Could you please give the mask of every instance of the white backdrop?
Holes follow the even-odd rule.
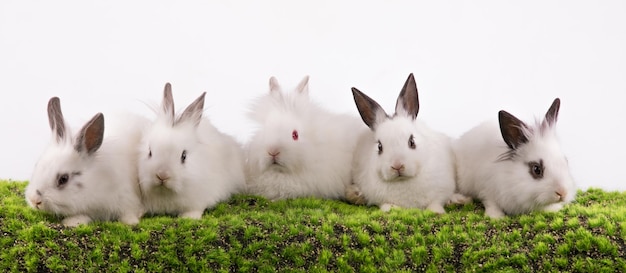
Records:
[[[45,107],[50,97],[59,95],[67,120],[77,127],[99,111],[129,110],[151,115],[145,103],[158,104],[165,81],[172,82],[177,108],[183,108],[202,92],[207,91],[206,113],[218,128],[245,142],[254,128],[244,115],[250,100],[268,91],[268,79],[273,75],[287,88],[295,86],[304,75],[310,75],[311,96],[332,111],[357,114],[349,88],[354,86],[379,101],[384,108],[391,111],[398,93],[409,73],[415,74],[420,94],[420,117],[432,127],[455,137],[484,120],[497,118],[497,110],[504,109],[527,121],[543,115],[555,97],[562,99],[558,130],[574,176],[580,188],[599,187],[609,190],[625,190],[624,163],[626,131],[622,127],[626,118],[624,95],[626,91],[626,1],[394,1],[252,1],[48,1],[34,3],[30,1],[0,1],[0,127],[2,131],[0,145],[0,179],[27,180],[38,157],[50,137]]]

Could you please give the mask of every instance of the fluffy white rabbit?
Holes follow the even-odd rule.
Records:
[[[220,132],[212,125],[208,119],[202,117],[205,93],[200,96],[183,111],[179,116],[175,116],[174,102],[172,95],[171,86],[168,82],[165,86],[162,107],[151,127],[147,131],[140,146],[139,173],[143,204],[149,214],[168,214],[195,219],[200,219],[206,209],[213,207],[219,202],[227,200],[234,194],[241,192],[245,187],[245,178],[243,170],[244,159],[241,147],[232,137]]]
[[[398,97],[394,116],[389,116],[378,103],[357,89],[352,87],[354,99],[364,123],[371,129],[361,134],[354,158],[354,183],[346,191],[346,195],[359,200],[354,203],[366,203],[379,206],[382,210],[387,211],[393,207],[422,208],[438,213],[445,213],[444,206],[455,191],[454,168],[454,160],[449,136],[432,130],[420,121],[416,120],[419,109],[418,92],[413,74],[410,74]]]
[[[351,162],[358,132],[366,129],[355,116],[331,113],[310,100],[307,75],[293,92],[283,93],[275,77],[270,78],[270,90],[268,94],[257,99],[252,106],[248,116],[258,123],[259,127],[246,146],[247,159],[246,166],[248,189],[251,194],[260,195],[273,200],[308,196],[332,199],[340,199],[344,197],[344,192],[351,179]]]
[[[560,103],[557,97],[547,112],[543,121],[530,125],[523,122],[505,111],[499,111],[499,122],[485,122],[462,135],[453,145],[457,161],[458,193],[481,200],[485,207],[485,214],[493,218],[499,218],[507,214],[513,215],[527,213],[534,210],[557,211],[565,204],[573,200],[576,193],[575,183],[570,174],[567,160],[562,151],[555,130]]]
[[[59,97],[52,97],[48,104],[48,118],[52,133],[51,141],[37,162],[34,172],[25,192],[27,202],[33,208],[65,217],[62,222],[69,227],[88,223],[94,220],[102,221],[117,220],[127,224],[137,224],[144,211],[141,202],[136,167],[138,155],[136,151],[142,132],[148,121],[141,117],[130,114],[107,119],[105,131],[105,120],[103,114],[98,113],[75,134],[66,126],[61,109]]]

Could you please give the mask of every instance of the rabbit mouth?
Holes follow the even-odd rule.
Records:
[[[288,172],[288,168],[286,166],[279,162],[272,162],[268,167],[268,169],[281,173],[286,173]]]
[[[169,180],[154,179],[154,180],[145,181],[144,183],[140,182],[140,185],[143,191],[147,192],[151,192],[153,194],[165,194],[169,192],[173,191],[171,187],[171,180],[167,179]]]
[[[40,203],[38,204],[32,204],[32,206],[35,210],[39,210],[44,211],[45,209],[44,210],[44,205]]]
[[[410,179],[414,176],[407,175],[406,173],[402,172],[389,172],[391,173],[387,173],[386,177],[383,177],[384,181],[389,182],[402,182]]]
[[[270,159],[270,160],[266,162],[265,172],[266,171],[274,172],[278,173],[287,174],[292,172],[286,163],[280,160],[274,160]]]
[[[269,163],[268,165],[271,169],[272,167],[276,168],[285,168],[285,167],[284,163],[278,158],[276,157],[271,157],[268,163]]]
[[[161,192],[159,193],[169,192],[173,191],[172,186],[172,182],[168,180],[162,181],[164,180],[158,180],[154,183],[152,191]]]
[[[405,181],[411,179],[411,177],[403,174],[398,174],[387,181],[392,182],[400,182]]]

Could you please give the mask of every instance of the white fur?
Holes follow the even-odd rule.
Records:
[[[352,89],[356,105],[365,124],[372,129],[360,135],[354,161],[354,184],[346,189],[346,196],[356,196],[355,200],[378,206],[384,211],[397,207],[428,209],[436,213],[445,213],[444,206],[455,192],[454,160],[449,137],[441,133],[434,131],[417,119],[419,108],[418,91],[413,74],[410,74],[398,96],[394,115],[388,116],[377,102],[355,88]]]
[[[54,131],[50,143],[36,164],[33,174],[25,192],[26,199],[30,207],[65,217],[63,221],[64,225],[73,226],[89,223],[94,220],[104,221],[119,220],[127,224],[137,224],[144,212],[140,199],[136,167],[137,158],[136,148],[140,139],[141,131],[145,126],[147,121],[141,117],[130,114],[116,116],[106,116],[104,138],[102,145],[95,153],[89,155],[84,152],[78,152],[73,148],[76,142],[74,134],[67,128],[67,137],[60,141],[55,138]],[[68,183],[62,187],[57,187],[57,176],[68,172],[71,177]]]
[[[379,124],[375,131],[367,131],[361,135],[355,157],[354,166],[354,181],[362,192],[363,196],[369,204],[376,205],[385,210],[395,206],[411,208],[429,209],[438,213],[445,213],[444,206],[455,190],[453,157],[448,137],[432,130],[422,123],[405,116],[397,116]],[[402,173],[402,178],[398,178],[398,172],[390,167],[396,163],[402,163],[405,167]],[[415,150],[408,148],[408,138],[413,134],[416,145]],[[383,144],[383,154],[378,154],[378,139]]]
[[[542,128],[538,123],[528,130],[528,142],[517,149],[517,156],[510,160],[499,160],[500,156],[510,150],[503,139],[497,122],[485,122],[462,135],[453,145],[457,161],[458,189],[460,193],[481,200],[485,206],[487,216],[499,218],[507,214],[513,215],[527,213],[534,210],[542,210],[553,211],[558,210],[565,204],[573,200],[576,193],[576,186],[570,174],[567,161],[561,149],[553,126]],[[528,162],[542,160],[545,166],[544,177],[536,181],[529,172]],[[556,190],[565,193],[560,203],[556,194]]]
[[[212,207],[244,189],[245,185],[245,177],[243,171],[244,160],[240,145],[231,137],[217,130],[208,119],[202,118],[198,125],[189,119],[173,125],[173,121],[167,114],[162,112],[158,116],[143,138],[140,148],[139,173],[144,205],[148,213],[155,214],[167,214],[196,219],[201,218],[205,209]],[[166,172],[170,177],[162,185],[157,176],[159,172]],[[187,153],[185,164],[181,163],[181,155],[184,149]]]
[[[273,200],[309,196],[332,199],[343,198],[345,189],[351,179],[351,164],[357,133],[366,129],[356,117],[331,113],[312,102],[308,96],[307,77],[294,92],[286,93],[281,92],[276,80],[272,77],[270,93],[255,101],[249,114],[250,118],[257,122],[260,126],[245,147],[247,157],[246,168],[248,191],[253,194],[260,195]],[[270,153],[281,152],[277,157],[277,164],[273,164],[273,159]],[[298,140],[292,139],[292,133],[296,129],[299,136]]]

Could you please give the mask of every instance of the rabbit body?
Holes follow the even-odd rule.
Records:
[[[487,215],[494,218],[499,218],[507,214],[513,215],[526,213],[537,210],[555,211],[574,199],[576,192],[575,184],[569,171],[568,163],[562,151],[554,128],[560,102],[557,98],[542,123],[537,122],[532,126],[526,124],[504,111],[500,111],[500,122],[484,122],[461,136],[453,145],[457,161],[458,193],[482,200]]]
[[[141,203],[136,167],[137,155],[136,148],[141,138],[142,130],[148,125],[148,119],[131,114],[109,116],[105,123],[103,114],[97,114],[77,134],[72,134],[69,127],[65,125],[58,98],[52,98],[49,103],[49,119],[53,134],[50,143],[39,159],[25,193],[28,204],[33,208],[59,215],[64,217],[63,224],[70,226],[88,223],[95,220],[102,221],[119,220],[128,224],[136,224],[145,211]]]
[[[153,214],[168,214],[197,219],[201,218],[205,209],[213,207],[218,203],[226,200],[234,194],[241,192],[245,186],[245,177],[243,171],[244,160],[240,145],[231,137],[219,131],[207,119],[202,117],[202,111],[204,100],[204,93],[178,117],[174,117],[173,101],[171,93],[171,86],[167,83],[164,94],[163,110],[147,131],[142,141],[140,150],[141,156],[139,162],[140,185],[142,190],[143,203],[148,213]]]
[[[353,87],[353,93],[357,106],[365,124],[372,128],[360,136],[354,160],[353,184],[347,190],[347,196],[357,196],[357,203],[364,202],[377,206],[386,211],[393,207],[400,207],[428,209],[437,213],[445,213],[444,206],[455,191],[454,160],[449,137],[433,130],[416,119],[419,108],[417,89],[412,73],[399,95],[396,106],[396,113],[392,116],[387,115],[378,103]]]
[[[358,132],[366,129],[356,117],[328,112],[311,101],[308,96],[308,78],[307,76],[293,92],[283,94],[274,77],[270,81],[270,93],[258,99],[253,105],[249,116],[259,124],[259,128],[246,146],[246,170],[248,190],[251,194],[257,194],[273,200],[301,197],[315,197],[333,199],[343,199],[346,185],[351,181],[351,164]]]

